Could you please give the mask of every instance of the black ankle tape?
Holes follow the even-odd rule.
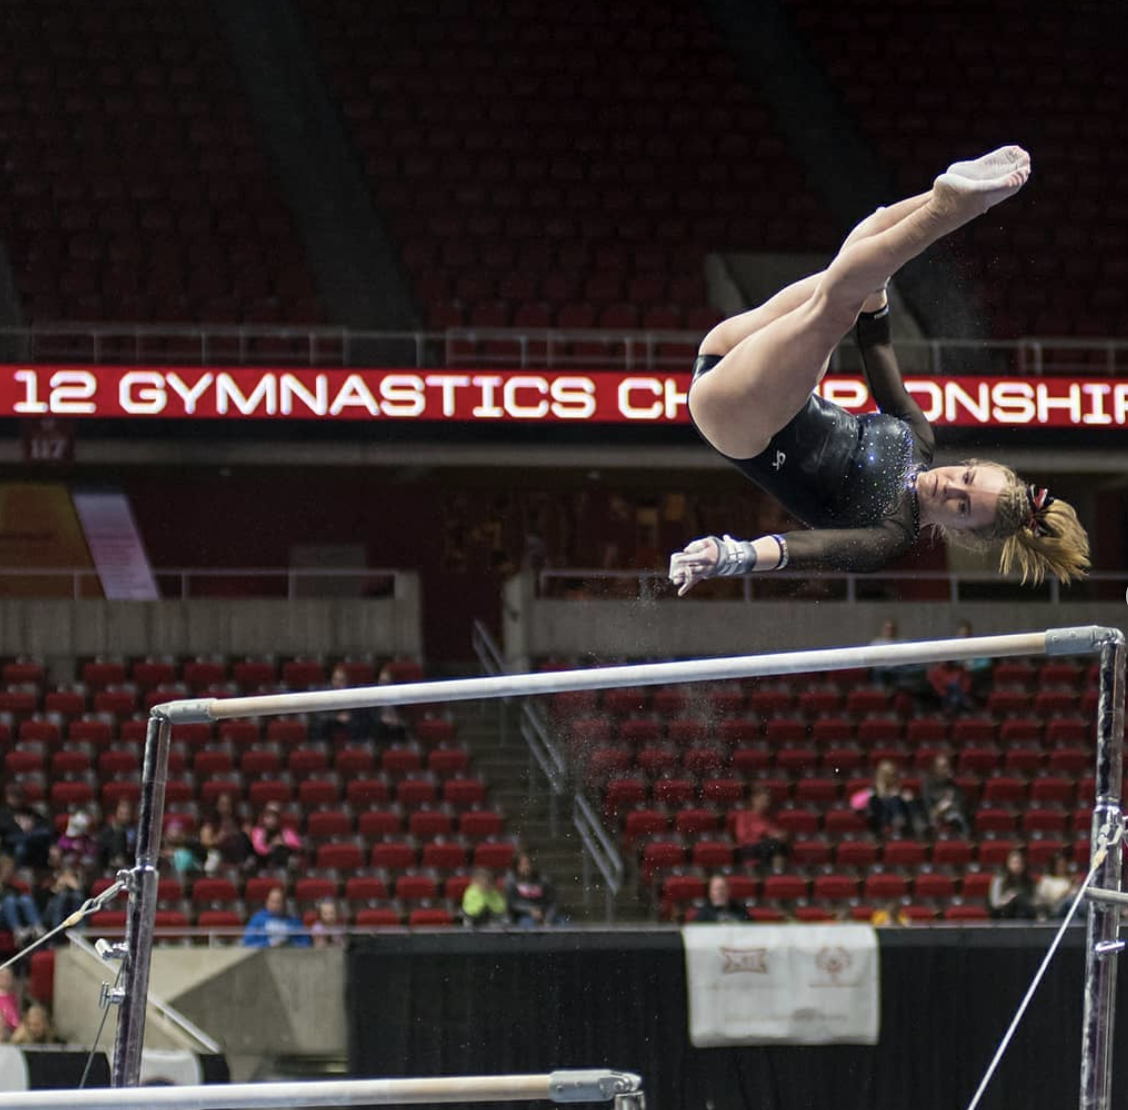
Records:
[[[888,304],[881,309],[874,313],[863,312],[859,314],[855,327],[856,337],[859,344],[872,345],[891,343],[891,322]]]

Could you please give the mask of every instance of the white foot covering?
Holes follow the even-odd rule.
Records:
[[[1031,172],[1031,158],[1020,146],[1006,146],[974,160],[953,163],[944,174],[936,179],[935,186],[940,192],[946,192],[964,203],[974,202],[980,210],[984,211],[1017,192],[1025,183]]]

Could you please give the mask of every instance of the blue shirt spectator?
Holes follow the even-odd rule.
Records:
[[[281,885],[270,889],[263,908],[250,917],[244,930],[243,945],[251,947],[274,947],[283,946],[310,947],[312,942],[311,938],[300,919],[289,915],[285,911],[284,892]]]

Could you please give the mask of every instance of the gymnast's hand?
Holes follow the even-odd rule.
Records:
[[[683,596],[699,582],[716,574],[720,555],[720,544],[716,537],[711,536],[697,539],[691,542],[680,552],[676,552],[671,555],[669,577],[672,583],[679,587],[677,596]]]

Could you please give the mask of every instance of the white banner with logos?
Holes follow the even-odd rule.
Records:
[[[767,1044],[877,1044],[880,1029],[879,954],[875,930],[865,924],[725,925],[701,924],[682,928],[686,962],[690,1040],[696,1048]]]

